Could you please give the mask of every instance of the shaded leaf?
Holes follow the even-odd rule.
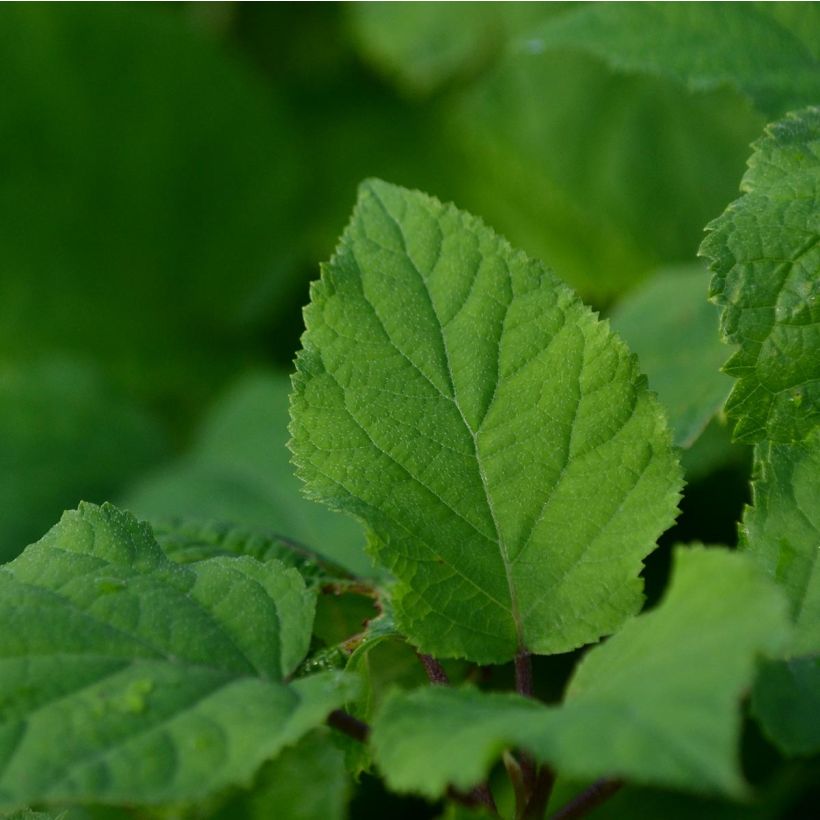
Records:
[[[691,447],[723,404],[732,383],[719,369],[725,357],[718,331],[718,311],[707,300],[709,276],[702,266],[696,265],[680,269],[661,271],[621,302],[611,316],[612,326],[625,340],[638,357],[641,369],[648,376],[650,389],[655,390],[668,413],[676,444],[685,448]]]
[[[372,575],[373,570],[363,551],[364,538],[360,527],[347,516],[332,513],[302,496],[286,446],[287,434],[289,381],[284,375],[258,373],[245,376],[229,390],[206,417],[192,450],[172,465],[146,478],[131,490],[121,504],[139,515],[159,523],[161,532],[167,532],[174,520],[183,517],[188,528],[198,525],[205,531],[214,519],[296,540],[332,560],[359,574]]]

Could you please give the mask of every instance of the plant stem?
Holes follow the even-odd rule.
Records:
[[[450,682],[447,674],[440,662],[431,656],[423,653],[417,653],[424,667],[431,684],[436,685],[448,686]]]
[[[520,820],[543,820],[552,790],[555,780],[555,775],[552,769],[548,765],[543,765],[538,769],[531,795]]]
[[[495,801],[489,788],[486,784],[482,784],[467,792],[463,792],[451,786],[447,790],[447,796],[452,800],[468,808],[474,808],[480,805],[484,806],[494,815],[498,816],[498,810]]]
[[[369,725],[341,709],[336,709],[331,712],[326,721],[329,726],[337,730],[362,743],[366,743],[370,735],[371,730]]]
[[[515,670],[516,690],[520,695],[531,698],[534,696],[532,660],[529,652],[522,650],[515,657]],[[522,752],[518,756],[526,794],[529,798],[535,788],[536,774],[536,766],[534,760],[529,754]]]
[[[623,780],[603,778],[596,781],[583,792],[564,806],[551,816],[550,820],[573,820],[584,817],[595,808],[604,802],[617,792],[624,785]]]

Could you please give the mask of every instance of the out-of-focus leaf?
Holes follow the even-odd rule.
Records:
[[[763,665],[756,681],[752,698],[752,710],[770,739],[787,755],[810,755],[820,753],[820,655],[781,661],[770,661]]]
[[[345,767],[344,752],[334,745],[327,730],[316,730],[301,739],[296,745],[283,751],[275,760],[265,765],[259,773],[251,790],[231,800],[214,815],[212,820],[294,820],[343,820],[347,815],[346,807],[350,796],[350,778]]]
[[[793,10],[791,24],[783,25],[767,10],[773,5],[688,3],[616,5],[603,3],[578,5],[572,12],[550,20],[527,36],[521,47],[531,51],[554,49],[577,49],[593,55],[625,73],[644,73],[671,78],[697,91],[729,85],[748,95],[765,115],[779,116],[789,109],[813,102],[820,97],[820,62],[810,48],[791,30],[800,16],[803,30],[808,26],[816,39],[820,34],[817,15],[809,10]]]
[[[69,5],[7,7],[0,31],[0,255],[3,260],[3,293],[0,302],[0,347],[3,358],[66,348],[95,357],[122,381],[171,401],[170,410],[179,414],[181,402],[192,407],[223,378],[246,343],[243,322],[258,290],[267,288],[272,301],[288,282],[290,199],[298,183],[297,143],[286,110],[241,62],[165,7],[100,7],[94,10]]]
[[[803,440],[820,421],[820,270],[820,107],[809,107],[767,127],[764,136],[756,143],[741,185],[742,196],[731,203],[724,213],[707,226],[708,234],[701,247],[701,254],[708,258],[714,275],[710,293],[722,310],[721,329],[725,342],[739,346],[723,369],[737,379],[725,409],[735,423],[734,437],[745,444],[767,440],[785,443]]]
[[[709,274],[702,266],[697,265],[678,270],[661,271],[621,302],[611,317],[612,326],[625,340],[638,357],[641,370],[648,375],[650,389],[654,389],[667,410],[677,446],[690,448],[723,404],[731,386],[731,380],[719,371],[725,356],[718,329],[719,311],[707,301]]]
[[[92,365],[65,358],[48,358],[25,365],[0,364],[0,561],[10,560],[57,519],[64,509],[75,506],[81,500],[104,501],[161,459],[165,449],[165,435],[154,419],[127,401]]]
[[[450,135],[475,170],[463,178],[465,204],[495,225],[528,252],[546,260],[583,295],[603,301],[619,294],[660,264],[692,260],[705,224],[731,198],[748,152],[748,144],[762,126],[762,118],[730,90],[697,95],[660,78],[617,74],[586,55],[561,51],[537,53],[510,53],[491,71],[453,103]]]
[[[300,482],[294,477],[286,444],[287,438],[289,380],[285,376],[260,373],[244,376],[208,414],[192,451],[167,468],[145,479],[128,493],[122,503],[142,517],[159,521],[161,532],[166,531],[170,522],[181,516],[204,527],[208,521],[236,522],[246,528],[259,528],[268,533],[277,533],[306,545],[357,574],[373,575],[373,568],[363,553],[364,538],[361,528],[349,517],[331,512],[301,496]]]

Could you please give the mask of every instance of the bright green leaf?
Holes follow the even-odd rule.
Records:
[[[807,108],[768,127],[763,138],[756,143],[741,188],[743,195],[706,228],[709,232],[700,250],[709,260],[714,274],[710,293],[723,310],[721,326],[725,341],[740,347],[725,365],[725,372],[737,379],[725,409],[735,421],[735,438],[748,444],[766,439],[779,442],[800,441],[820,420],[820,273],[820,108]]]
[[[95,366],[68,358],[54,357],[23,365],[0,365],[0,551],[0,562],[10,560],[57,519],[64,509],[75,506],[81,500],[104,501],[159,461],[165,449],[165,436],[156,421],[112,387]]]
[[[185,517],[187,529],[200,525],[204,533],[215,519],[278,534],[302,543],[359,574],[372,576],[373,570],[363,551],[364,537],[361,529],[350,517],[333,513],[305,499],[300,492],[300,482],[295,478],[286,445],[287,437],[289,380],[283,376],[259,373],[245,376],[217,404],[206,417],[193,450],[173,465],[146,478],[123,499],[122,505],[139,515],[159,523],[161,534],[169,531],[179,517]]]
[[[755,449],[755,474],[752,485],[753,504],[745,510],[740,533],[741,545],[787,593],[796,627],[790,653],[796,655],[820,652],[820,480],[820,426],[803,443],[790,445],[771,443],[758,444]]]
[[[738,761],[741,716],[739,700],[752,681],[757,653],[776,651],[786,638],[788,628],[785,604],[778,590],[747,557],[720,548],[679,549],[670,591],[658,608],[631,621],[616,635],[586,655],[570,683],[565,705],[551,708],[519,696],[435,687],[391,695],[375,720],[373,740],[378,765],[392,788],[438,797],[450,783],[461,789],[476,785],[506,746],[524,747],[565,775],[580,779],[611,776],[689,790],[740,795],[744,789]]]
[[[752,710],[770,739],[787,755],[810,755],[820,753],[820,656],[773,661],[763,665],[756,681],[752,699]]]
[[[595,56],[624,73],[644,73],[673,79],[698,92],[729,85],[748,95],[764,113],[777,116],[794,107],[804,105],[820,97],[820,62],[798,36],[765,9],[747,4],[672,4],[654,3],[629,5],[595,4],[577,6],[572,12],[549,20],[519,44],[520,49],[536,53],[549,49],[577,49]],[[815,34],[820,33],[812,14],[803,12],[804,23],[814,24]]]
[[[640,562],[673,519],[681,477],[662,412],[626,347],[543,265],[524,256],[474,217],[419,193],[374,181],[363,184],[354,214],[335,255],[313,288],[294,384],[292,442],[297,467],[310,496],[357,515],[370,526],[370,549],[400,580],[394,599],[398,625],[422,650],[441,657],[466,657],[481,662],[503,662],[523,648],[538,653],[564,652],[614,630],[641,606]]]
[[[655,390],[667,410],[677,445],[688,448],[697,440],[709,421],[723,405],[732,382],[718,370],[724,359],[724,350],[718,334],[718,311],[707,300],[709,276],[700,265],[685,268],[661,271],[620,303],[611,318],[613,329],[619,333],[638,356],[641,368],[648,376],[650,389]]]
[[[337,675],[318,675],[287,685],[283,682],[308,650],[315,598],[296,570],[247,558],[216,558],[183,567],[165,558],[147,526],[111,506],[83,505],[69,513],[42,539],[0,570],[0,610],[4,627],[0,641],[0,758],[5,763],[0,778],[0,805],[9,808],[29,803],[70,801],[159,803],[201,798],[229,784],[248,782],[260,764],[320,722],[351,693]]]

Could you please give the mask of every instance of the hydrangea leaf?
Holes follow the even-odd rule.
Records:
[[[820,653],[820,514],[820,426],[802,443],[789,445],[768,442],[755,446],[755,473],[752,486],[753,504],[745,510],[740,533],[740,544],[787,593],[795,625],[795,634],[789,651],[793,655]]]
[[[777,651],[789,632],[783,595],[748,557],[716,548],[678,550],[670,591],[658,608],[631,621],[615,636],[586,654],[570,683],[565,704],[553,708],[513,695],[435,687],[390,695],[375,721],[373,738],[376,760],[391,788],[437,797],[450,785],[468,789],[480,781],[505,747],[522,747],[555,767],[560,774],[580,779],[619,775],[633,781],[697,791],[740,795],[745,791],[738,760],[741,694],[751,685],[758,653]]]
[[[372,565],[364,553],[364,537],[361,527],[348,516],[336,514],[302,497],[299,482],[294,476],[287,445],[289,379],[284,375],[260,372],[245,376],[232,386],[208,413],[191,450],[174,463],[144,478],[121,500],[122,506],[158,525],[163,537],[171,529],[177,529],[173,522],[181,518],[189,532],[198,522],[204,534],[214,520],[277,533],[306,545],[360,575],[373,575]]]
[[[717,309],[706,300],[709,276],[702,266],[695,265],[660,271],[620,303],[611,317],[612,325],[638,356],[642,369],[648,376],[650,388],[656,391],[668,413],[676,444],[685,448],[691,447],[723,404],[731,386],[731,381],[718,370],[724,359],[724,349],[719,337]]]
[[[0,606],[4,628],[0,642],[0,807],[13,808],[33,802],[158,803],[202,798],[231,783],[247,783],[262,762],[318,724],[351,694],[348,681],[333,675],[317,675],[288,684],[284,681],[308,650],[315,598],[296,570],[247,558],[215,558],[185,567],[165,558],[147,526],[111,506],[82,505],[0,572]]]
[[[569,13],[552,18],[521,42],[520,48],[536,53],[549,49],[578,49],[603,60],[618,70],[628,73],[644,73],[674,79],[697,92],[727,85],[736,88],[751,98],[763,113],[776,116],[820,97],[820,62],[805,42],[765,9],[747,4],[662,4],[623,6],[600,5],[578,6]],[[812,26],[816,37],[820,32],[815,15],[804,11],[802,24]]]
[[[292,398],[292,446],[297,467],[311,497],[355,514],[369,525],[369,550],[400,579],[393,599],[398,626],[423,650],[440,657],[465,657],[480,662],[504,662],[522,650],[540,653],[563,652],[612,632],[641,605],[640,562],[674,518],[681,478],[662,409],[648,390],[632,353],[546,267],[516,251],[477,218],[418,193],[373,180],[362,185],[354,214],[336,252],[312,290]]]
[[[752,699],[752,712],[761,724],[768,737],[788,756],[820,754],[820,656],[796,658],[785,661],[772,661],[763,665],[755,683]]]
[[[820,329],[820,206],[820,109],[811,106],[768,127],[764,136],[756,144],[740,188],[744,194],[730,205],[722,215],[707,226],[709,233],[700,250],[709,260],[714,274],[710,295],[722,309],[721,326],[725,342],[740,346],[723,368],[737,380],[726,406],[727,414],[735,421],[734,438],[746,443],[768,440],[786,443],[803,439],[820,420]]]

